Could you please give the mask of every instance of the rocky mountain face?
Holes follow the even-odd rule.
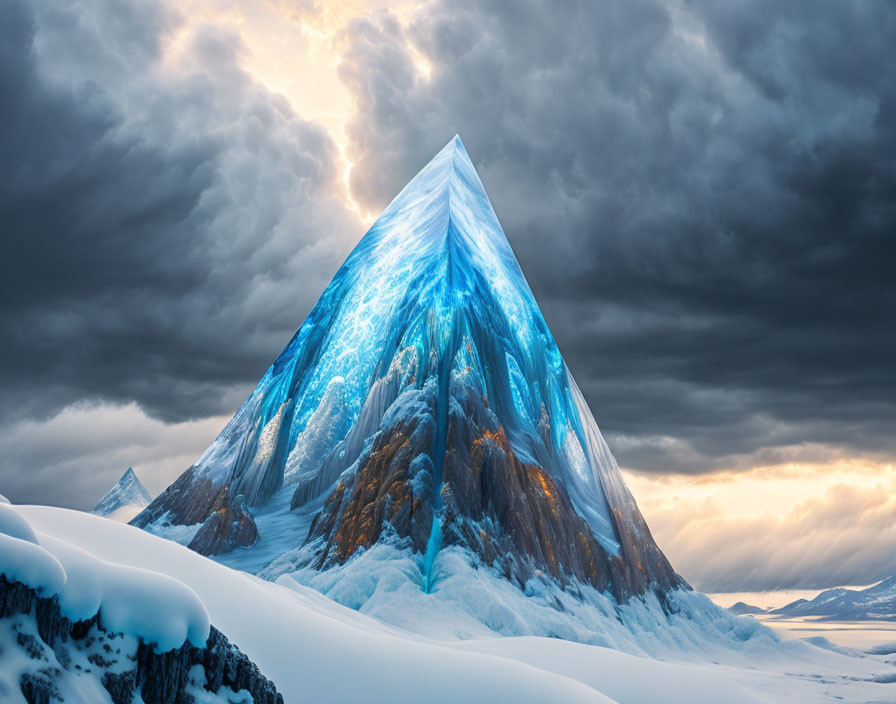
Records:
[[[66,700],[59,683],[66,671],[78,669],[79,675],[91,675],[115,704],[130,704],[136,700],[149,704],[193,704],[218,702],[222,704],[251,701],[257,704],[282,704],[283,700],[272,683],[217,629],[212,628],[205,647],[197,648],[187,643],[177,649],[161,652],[139,639],[105,630],[99,613],[86,620],[71,621],[62,614],[57,597],[43,598],[33,589],[0,573],[0,632],[4,645],[0,656],[18,665],[20,672],[18,686],[27,704],[49,704]],[[9,685],[0,681],[0,695],[4,694],[2,688]]]
[[[437,583],[440,550],[453,545],[467,551],[471,561],[492,567],[520,588],[534,575],[548,576],[562,584],[578,581],[613,594],[619,602],[650,590],[660,595],[684,584],[657,547],[544,320],[463,145],[456,137],[395,198],[342,266],[311,313],[252,394],[204,455],[135,519],[133,525],[178,538],[203,554],[216,555],[240,547],[281,545],[320,571],[343,564],[380,541],[398,541],[416,556],[421,589],[429,592]],[[259,521],[277,512],[309,516],[309,521],[276,522],[278,532],[291,524],[294,536],[268,535]]]
[[[222,505],[207,518],[188,546],[200,554],[209,555],[224,553],[239,547],[252,546],[258,540],[258,530],[247,506],[243,495],[238,495],[234,501],[221,500]]]
[[[91,513],[128,522],[147,506],[151,502],[152,498],[132,469],[128,468],[119,480],[100,501]]]

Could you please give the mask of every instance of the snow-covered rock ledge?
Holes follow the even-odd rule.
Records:
[[[21,515],[7,502],[0,503],[0,701],[39,704],[54,702],[131,704],[134,700],[148,704],[283,703],[275,687],[221,632],[210,626],[207,611],[198,596],[181,582],[155,572],[106,562],[57,538],[37,535]]]

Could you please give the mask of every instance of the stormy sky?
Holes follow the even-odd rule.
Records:
[[[896,276],[896,6],[880,1],[685,1],[341,3],[276,0],[263,4],[200,0],[176,3],[153,0],[8,0],[0,6],[0,210],[4,255],[0,260],[0,492],[14,500],[90,508],[130,464],[155,493],[193,462],[251,390],[373,218],[452,135],[460,133],[564,355],[672,563],[698,587],[717,590],[867,583],[896,571],[896,477]]]

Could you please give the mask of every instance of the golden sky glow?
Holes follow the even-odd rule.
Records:
[[[843,460],[824,464],[789,464],[759,467],[743,472],[720,472],[694,476],[623,473],[657,541],[678,571],[706,591],[742,590],[751,582],[787,587],[825,565],[816,577],[819,587],[853,582],[874,583],[876,569],[896,568],[896,467],[890,464]],[[840,580],[830,575],[831,564],[843,575]]]
[[[337,69],[339,62],[339,32],[348,20],[364,9],[361,2],[329,3],[316,3],[311,10],[296,4],[271,0],[249,4],[239,4],[226,0],[190,0],[182,6],[183,15],[190,18],[183,31],[189,32],[205,21],[229,30],[239,36],[245,46],[242,66],[270,90],[282,94],[303,118],[320,122],[336,137],[340,136],[342,125],[350,115],[353,107],[351,97],[338,78]]]
[[[767,515],[782,515],[805,501],[822,496],[841,485],[892,492],[896,485],[896,466],[855,460],[834,462],[826,464],[788,464],[760,467],[744,472],[726,471],[700,475],[661,475],[626,472],[626,480],[645,511],[655,512],[711,502],[727,514],[751,517]]]
[[[271,91],[281,94],[303,119],[317,122],[325,127],[340,150],[345,168],[346,201],[362,218],[367,225],[372,224],[375,214],[361,213],[348,188],[348,178],[352,165],[346,152],[345,126],[355,109],[353,98],[338,76],[346,26],[355,18],[388,13],[404,25],[408,22],[419,2],[412,0],[365,2],[361,0],[317,0],[307,3],[284,0],[265,0],[255,3],[237,3],[230,0],[188,0],[182,7],[183,15],[191,19],[181,34],[189,34],[198,23],[209,22],[227,29],[239,36],[245,47],[242,67]],[[423,56],[414,51],[419,71],[428,75],[432,69]]]

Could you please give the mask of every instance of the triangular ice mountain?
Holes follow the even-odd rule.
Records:
[[[130,521],[152,501],[151,496],[134,472],[133,468],[129,467],[115,485],[109,490],[92,511],[96,515],[107,517],[124,522]]]
[[[521,588],[534,575],[549,575],[561,584],[576,581],[613,594],[620,601],[649,590],[661,593],[683,584],[653,540],[605,442],[550,333],[460,139],[456,136],[395,198],[344,263],[308,317],[249,398],[202,457],[133,521],[136,525],[177,538],[207,555],[255,544],[266,562],[289,550],[317,571],[339,566],[380,541],[392,541],[415,556],[422,591],[437,588],[439,553],[450,546],[463,548],[475,563],[490,567]]]

